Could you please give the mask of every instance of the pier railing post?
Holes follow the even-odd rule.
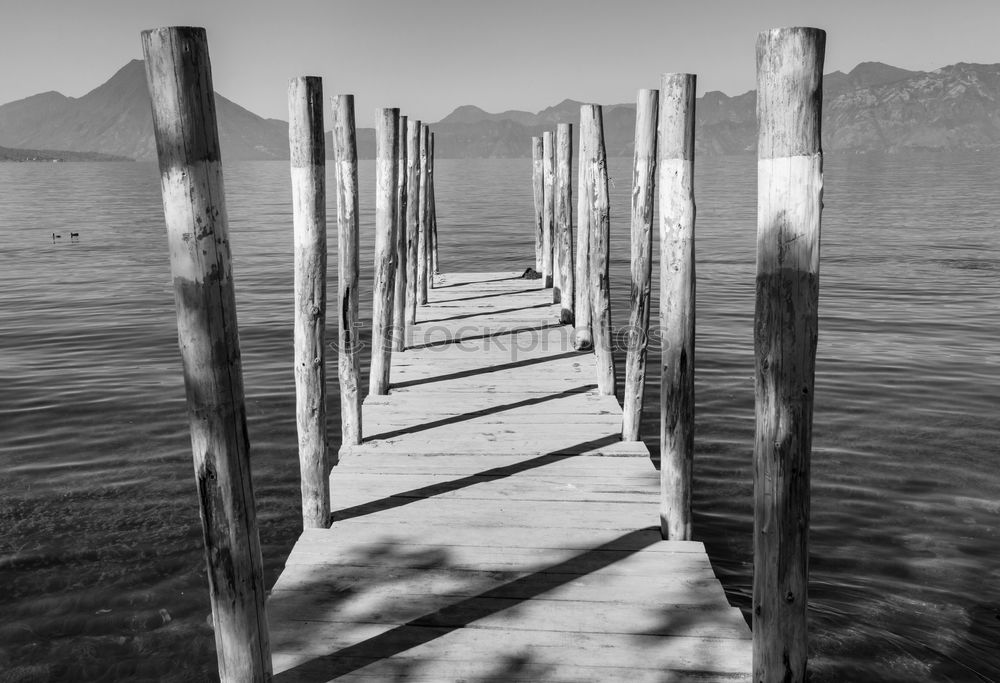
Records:
[[[418,223],[417,304],[426,305],[428,301],[428,277],[430,253],[430,243],[428,217],[429,163],[428,159],[429,137],[429,126],[421,125],[419,141],[419,182],[418,205]]]
[[[574,282],[572,200],[572,124],[560,122],[557,126],[556,143],[555,205],[555,236],[553,254],[555,265],[555,286],[559,293],[558,301],[561,305],[560,318],[562,324],[574,324],[575,293]]]
[[[551,132],[547,131],[543,133],[543,223],[542,246],[542,288],[548,288],[553,287],[553,254],[554,190],[553,136]],[[553,291],[553,303],[558,302],[558,292]]]
[[[541,136],[533,136],[532,141],[532,184],[534,204],[535,259],[535,272],[542,273],[543,264],[544,225],[543,221],[544,211],[544,176],[543,143]]]
[[[429,278],[429,287],[434,288],[434,277],[432,276],[439,273],[437,220],[436,211],[435,178],[435,137],[434,132],[430,132],[429,155],[429,176],[430,180],[429,189],[429,214],[431,245],[431,270]]]
[[[179,345],[183,363],[194,466],[199,499],[220,678],[224,682],[271,680],[272,672],[261,555],[251,475],[245,401],[240,355],[227,216],[211,70],[205,29],[178,27],[143,31],[142,40],[159,163],[162,196],[176,304]]]
[[[420,173],[419,146],[420,132],[422,125],[419,120],[409,120],[407,126],[407,137],[406,141],[407,157],[407,207],[406,223],[407,257],[406,323],[408,330],[416,321],[418,278],[419,238],[419,179]]]
[[[375,244],[372,331],[371,342],[372,348],[369,381],[369,392],[374,395],[384,395],[388,393],[391,362],[393,302],[395,290],[396,252],[396,218],[398,135],[399,110],[394,108],[384,108],[376,110],[376,185],[375,208]]]
[[[762,32],[757,39],[758,207],[756,298],[754,332],[756,371],[756,428],[754,462],[753,681],[797,683],[807,680],[807,625],[808,539],[810,504],[810,458],[818,320],[820,229],[823,185],[821,137],[822,82],[826,32],[812,28],[784,28]]]
[[[595,109],[596,105],[584,104],[580,107],[578,179],[577,192],[577,235],[575,261],[575,305],[574,315],[575,321],[574,348],[579,351],[591,350],[593,344],[591,302],[590,267],[591,209],[593,194],[593,181],[591,172],[593,167],[594,156],[592,148],[593,129],[596,114]]]
[[[338,375],[341,401],[342,445],[356,445],[362,442],[361,394],[359,387],[360,368],[359,317],[359,212],[357,151],[353,95],[336,95],[333,100],[333,138],[337,192],[338,248]]]
[[[610,215],[607,166],[603,127],[602,108],[595,104],[590,144],[590,152],[592,160],[590,173],[593,181],[592,203],[590,207],[590,285],[593,343],[596,364],[598,389],[602,395],[616,395],[616,379],[613,350],[609,273],[610,257]]]
[[[660,414],[661,476],[660,524],[663,537],[672,540],[690,540],[692,536],[691,496],[694,436],[695,322],[695,251],[694,154],[696,77],[691,74],[663,74],[661,83],[658,152],[659,178],[661,382]]]
[[[406,236],[407,194],[407,116],[400,116],[398,121],[397,140],[398,144],[397,163],[396,202],[396,273],[394,287],[393,338],[392,351],[402,352],[405,348],[405,321],[407,278],[407,240]]]
[[[317,77],[301,77],[290,80],[288,93],[294,253],[294,370],[296,393],[296,414],[300,467],[303,528],[328,528],[330,521],[329,473],[330,467],[328,436],[325,343],[327,253],[326,199],[325,178],[326,171],[322,81]]]
[[[652,230],[655,183],[658,94],[656,90],[643,89],[639,91],[637,98],[631,216],[631,279],[630,310],[623,404],[623,418],[622,439],[626,441],[639,441],[644,392],[650,310]]]

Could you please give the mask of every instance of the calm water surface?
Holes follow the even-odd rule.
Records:
[[[0,680],[213,680],[216,667],[157,173],[146,164],[0,164],[0,587]],[[814,438],[810,600],[811,664],[816,681],[1000,681],[1000,351],[1000,193],[1000,159],[827,158]],[[694,503],[696,538],[705,541],[732,602],[747,611],[751,581],[755,159],[741,157],[698,160],[697,424]],[[300,527],[292,365],[292,249],[288,170],[285,162],[229,163],[226,175],[256,490],[267,585],[275,579]],[[441,160],[436,163],[442,270],[515,270],[532,264],[530,160]],[[613,187],[612,281],[616,323],[627,321],[629,159],[611,160]],[[371,263],[374,172],[372,162],[362,162],[362,265]],[[646,442],[657,450],[658,376],[647,383]],[[362,272],[362,311],[370,313],[371,267]],[[339,443],[339,420],[331,418],[331,434]]]

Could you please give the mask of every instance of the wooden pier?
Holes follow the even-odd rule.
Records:
[[[739,610],[730,606],[700,541],[661,541],[658,506],[659,476],[643,442],[621,442],[622,411],[614,396],[598,394],[593,354],[573,351],[573,326],[559,324],[560,306],[534,282],[507,272],[439,275],[409,334],[407,351],[393,353],[389,395],[370,395],[363,405],[364,443],[343,448],[330,482],[334,522],[330,529],[306,529],[293,549],[267,603],[275,678],[281,681],[373,680],[469,681],[709,681],[750,680],[751,633]]]
[[[758,214],[755,379],[753,636],[739,611],[729,606],[702,544],[692,540],[691,507],[695,407],[694,82],[693,74],[663,74],[662,91],[640,90],[637,111],[631,235],[631,310],[623,412],[618,402],[611,318],[609,184],[601,105],[581,104],[575,254],[573,244],[570,125],[558,125],[558,162],[553,158],[552,131],[533,141],[536,271],[438,275],[433,135],[427,125],[390,107],[377,109],[374,344],[367,402],[360,395],[358,159],[353,94],[333,97],[338,269],[337,352],[342,444],[331,476],[325,415],[326,229],[321,82],[315,78],[293,79],[289,91],[295,254],[295,366],[304,530],[273,590],[266,598],[253,492],[222,168],[205,30],[175,26],[142,33],[158,155],[221,681],[423,680],[428,681],[731,681],[803,683],[807,680],[809,479],[819,286],[819,237],[823,184],[820,134],[824,31],[799,27],[770,30],[758,35]],[[659,190],[661,372],[659,473],[640,437],[648,331],[654,186]]]

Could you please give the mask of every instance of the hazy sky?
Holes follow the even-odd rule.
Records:
[[[1000,0],[853,0],[747,1],[585,0],[325,0],[0,0],[0,65],[0,104],[51,89],[78,97],[103,82],[130,59],[141,57],[139,31],[167,25],[197,25],[207,28],[216,90],[262,116],[287,119],[286,80],[295,75],[323,75],[325,93],[354,92],[359,125],[371,125],[373,108],[399,105],[405,114],[436,122],[459,104],[476,104],[491,112],[510,108],[536,111],[567,98],[608,104],[633,100],[639,88],[656,86],[661,71],[697,72],[700,92],[717,89],[733,95],[754,88],[754,44],[757,31],[777,26],[810,25],[828,30],[826,70],[849,70],[862,61],[881,61],[905,68],[928,70],[960,61],[1000,63]]]

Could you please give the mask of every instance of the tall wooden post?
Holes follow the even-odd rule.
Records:
[[[383,108],[376,111],[376,186],[375,209],[375,249],[371,360],[369,382],[369,393],[376,395],[388,394],[391,361],[393,302],[395,290],[396,252],[396,219],[398,135],[399,109]]]
[[[554,207],[554,158],[553,136],[551,132],[547,131],[543,133],[543,219],[542,252],[542,286],[546,288],[553,287],[553,241]],[[558,302],[558,291],[553,291],[553,301]]]
[[[753,681],[795,683],[807,680],[807,626],[808,536],[810,508],[810,458],[818,316],[820,233],[823,185],[821,136],[822,80],[826,32],[812,28],[785,28],[763,32],[757,37],[758,209],[756,300],[754,332],[756,368],[756,427],[754,469]]]
[[[533,136],[532,141],[532,184],[534,204],[535,261],[535,271],[541,274],[543,266],[544,226],[543,220],[544,212],[544,177],[543,142],[541,136]]]
[[[658,94],[656,90],[644,89],[639,91],[637,98],[631,216],[631,275],[630,310],[623,404],[623,418],[622,439],[626,441],[639,441],[644,393],[650,309],[652,231],[655,184]]]
[[[211,70],[205,29],[176,27],[143,31],[142,40],[157,148],[177,314],[179,344],[183,363],[192,449],[204,540],[220,679],[225,682],[270,680],[272,673],[260,547],[251,477],[247,426],[227,219]]]
[[[294,248],[294,366],[303,523],[303,528],[326,528],[330,525],[329,465],[325,346],[327,252],[325,165],[324,103],[321,78],[301,77],[290,80],[288,96]]]
[[[573,250],[572,189],[571,169],[572,165],[572,124],[562,123],[557,125],[556,144],[555,202],[555,216],[554,265],[556,276],[555,285],[559,290],[560,320],[561,324],[573,324],[575,303]]]
[[[660,400],[661,478],[660,522],[662,535],[669,540],[690,540],[692,536],[692,519],[691,506],[694,441],[695,317],[695,252],[694,153],[696,77],[692,74],[663,74],[662,79],[658,153],[659,175],[660,251],[661,396]]]
[[[342,445],[358,445],[362,439],[361,393],[359,389],[360,365],[360,345],[358,337],[359,301],[358,287],[359,271],[359,211],[357,151],[353,95],[336,95],[333,99],[333,138],[337,192],[339,333],[338,340],[338,373],[341,403]]]
[[[593,130],[595,123],[597,105],[583,104],[580,108],[578,179],[577,194],[577,236],[575,262],[575,323],[574,348],[579,351],[589,350],[593,346],[591,300],[590,269],[591,207],[593,199],[593,184],[592,171],[595,158],[592,147]]]
[[[432,289],[434,285],[433,275],[439,273],[437,219],[436,210],[435,179],[435,139],[434,132],[430,132],[429,157],[430,180],[429,191],[429,214],[431,246],[431,273],[429,277],[429,284]]]
[[[407,213],[406,217],[407,263],[406,322],[407,327],[415,325],[416,319],[418,280],[419,232],[418,220],[419,216],[419,142],[422,125],[419,120],[410,120],[407,125],[407,137],[406,141],[407,159]]]
[[[595,113],[591,130],[590,152],[593,160],[590,173],[593,180],[593,192],[590,210],[590,279],[593,344],[596,364],[598,389],[602,395],[615,395],[616,374],[614,365],[609,276],[610,252],[610,220],[608,178],[603,130],[602,107],[595,106]]]
[[[405,348],[405,320],[407,277],[407,240],[406,233],[407,197],[407,116],[399,116],[397,138],[398,139],[396,197],[396,274],[394,286],[393,341],[392,347],[393,351],[402,352]]]
[[[418,204],[418,245],[417,268],[417,304],[426,306],[428,299],[428,276],[430,252],[428,213],[429,165],[428,157],[429,139],[429,128],[425,125],[421,125],[419,141],[419,181]]]

